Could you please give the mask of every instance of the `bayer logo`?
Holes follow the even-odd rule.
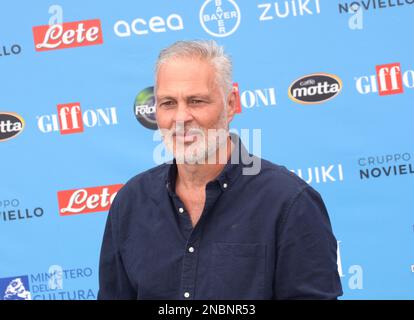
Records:
[[[200,23],[204,30],[209,34],[216,37],[226,37],[232,34],[236,31],[239,26],[241,18],[240,11],[238,6],[234,0],[206,0],[200,10]]]

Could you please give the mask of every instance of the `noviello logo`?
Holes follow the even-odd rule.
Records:
[[[157,130],[158,128],[156,121],[155,112],[156,111],[155,104],[154,87],[151,86],[144,89],[138,93],[135,99],[134,106],[134,113],[136,118],[140,124],[149,129],[153,130]]]
[[[240,24],[241,18],[240,10],[237,4],[234,0],[206,0],[200,9],[199,20],[200,18],[200,23],[204,30],[209,34],[215,37],[226,37],[232,34],[236,31]]]

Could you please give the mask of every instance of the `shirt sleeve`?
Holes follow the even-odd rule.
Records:
[[[319,193],[309,186],[308,186],[298,193],[287,208],[279,229],[278,236],[274,290],[276,299],[335,299],[343,293],[337,266],[337,242],[333,233],[327,210]]]
[[[131,284],[126,273],[118,247],[117,239],[119,239],[117,235],[117,227],[116,220],[119,208],[117,196],[116,196],[110,208],[106,224],[101,249],[99,267],[99,283],[98,300],[130,300],[137,299],[137,295],[136,291]]]

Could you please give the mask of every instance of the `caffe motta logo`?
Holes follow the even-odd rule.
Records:
[[[67,216],[71,215],[91,213],[95,212],[108,211],[117,193],[124,184],[116,184],[114,185],[93,187],[74,189],[70,190],[58,191],[58,198],[59,212],[60,216]]]
[[[0,110],[0,142],[8,140],[14,138],[22,132],[24,128],[25,124],[24,119],[19,115],[15,113],[11,112],[1,112]]]
[[[340,78],[335,75],[324,73],[316,73],[314,74],[306,75],[294,81],[290,86],[288,90],[289,98],[295,102],[302,104],[317,104],[325,102],[337,96],[341,91],[343,86]]]
[[[33,33],[35,46],[35,50],[39,52],[44,51],[70,48],[93,45],[98,45],[103,43],[103,38],[101,24],[99,19],[94,19],[92,20],[87,20],[57,24],[37,26],[33,27]]]

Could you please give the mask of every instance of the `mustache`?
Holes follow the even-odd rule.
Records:
[[[173,136],[180,136],[187,135],[198,134],[202,133],[202,129],[197,127],[184,128],[182,127],[180,128],[171,128],[170,130],[170,134]]]

